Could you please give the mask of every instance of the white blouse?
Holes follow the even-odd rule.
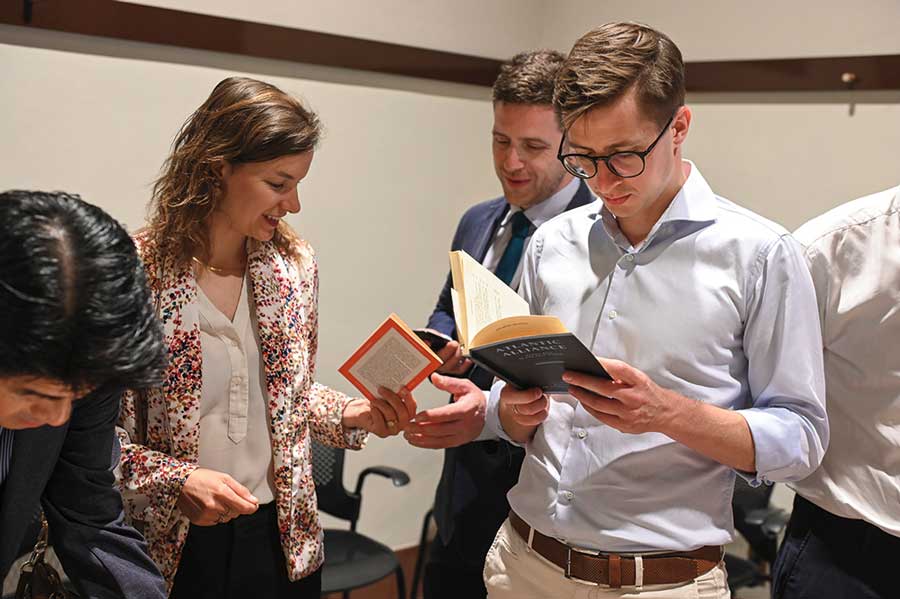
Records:
[[[199,306],[202,355],[202,388],[200,410],[199,466],[205,468],[227,473],[247,488],[264,504],[274,500],[273,459],[264,371],[259,349],[258,326],[246,276],[245,275],[234,320],[230,320],[210,301],[198,284],[197,295]]]

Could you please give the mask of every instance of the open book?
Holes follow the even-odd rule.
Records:
[[[442,364],[441,360],[419,336],[415,333],[396,314],[391,314],[346,361],[338,370],[345,377],[370,400],[378,397],[378,387],[384,387],[396,393],[405,388],[410,391]]]
[[[561,378],[563,371],[570,370],[605,378],[611,378],[590,350],[554,316],[530,315],[528,303],[488,270],[464,251],[454,251],[449,253],[453,286],[451,293],[458,337],[464,353],[480,366],[501,379],[521,389],[539,387],[549,393],[566,393],[568,386]]]

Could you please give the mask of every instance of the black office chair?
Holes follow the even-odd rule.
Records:
[[[344,599],[348,598],[351,590],[370,585],[390,575],[395,574],[399,599],[406,599],[404,573],[395,553],[387,546],[357,532],[356,528],[362,501],[361,493],[364,480],[370,473],[390,478],[395,486],[400,487],[409,483],[409,476],[399,469],[383,466],[366,468],[359,474],[354,492],[348,492],[343,484],[344,450],[323,445],[313,440],[312,447],[313,473],[319,510],[350,522],[350,530],[325,529],[325,561],[322,572],[322,595],[342,591]]]
[[[419,543],[413,576],[409,599],[418,599],[418,595],[422,581],[425,563],[429,542],[428,535],[429,527],[433,514],[433,509],[429,509],[424,516],[421,529]]]
[[[725,562],[728,573],[728,582],[732,592],[742,587],[754,587],[771,581],[770,571],[777,554],[779,534],[784,530],[790,515],[783,510],[772,507],[770,501],[775,485],[761,485],[753,488],[739,476],[736,478],[732,503],[735,527],[749,545],[748,555],[744,557],[726,553]]]

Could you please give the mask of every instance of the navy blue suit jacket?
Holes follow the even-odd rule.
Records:
[[[15,431],[10,469],[0,491],[0,581],[24,547],[35,540],[26,536],[42,506],[49,525],[50,541],[67,575],[74,583],[82,597],[160,599],[166,598],[164,580],[148,555],[142,535],[123,523],[123,506],[119,493],[114,487],[114,469],[118,462],[120,449],[115,433],[120,401],[120,393],[96,392],[75,402],[70,420],[62,426]]]
[[[466,536],[472,539],[472,559],[477,562],[478,554],[482,558],[509,509],[505,495],[517,481],[523,455],[522,449],[502,441],[486,441],[472,443],[446,450],[442,474],[435,497],[434,514],[440,535],[444,543],[448,545],[461,518],[469,519],[467,529],[486,531],[482,535],[470,533]],[[466,211],[459,223],[451,245],[451,250],[463,250],[482,263],[498,228],[509,208],[505,198],[501,197],[475,205]],[[452,279],[449,273],[427,326],[457,339],[451,296]],[[595,199],[582,180],[566,211],[591,202]],[[481,388],[489,388],[492,378],[488,373],[476,367],[466,375]]]

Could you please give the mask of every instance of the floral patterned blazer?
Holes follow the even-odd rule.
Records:
[[[313,573],[323,563],[323,533],[319,524],[311,461],[310,435],[325,444],[356,449],[363,447],[368,433],[360,429],[343,429],[341,415],[350,398],[313,381],[317,341],[317,266],[310,246],[301,241],[299,261],[285,255],[271,243],[253,243],[248,258],[248,269],[258,322],[261,355],[265,365],[272,444],[278,524],[290,577],[293,581]],[[164,575],[170,591],[190,523],[175,505],[186,479],[197,468],[202,361],[196,281],[190,265],[175,273],[159,273],[159,255],[145,232],[135,238],[164,329],[170,361],[162,387],[141,395],[127,393],[122,402],[119,429],[122,451],[118,481],[129,518],[143,523],[150,554]]]

